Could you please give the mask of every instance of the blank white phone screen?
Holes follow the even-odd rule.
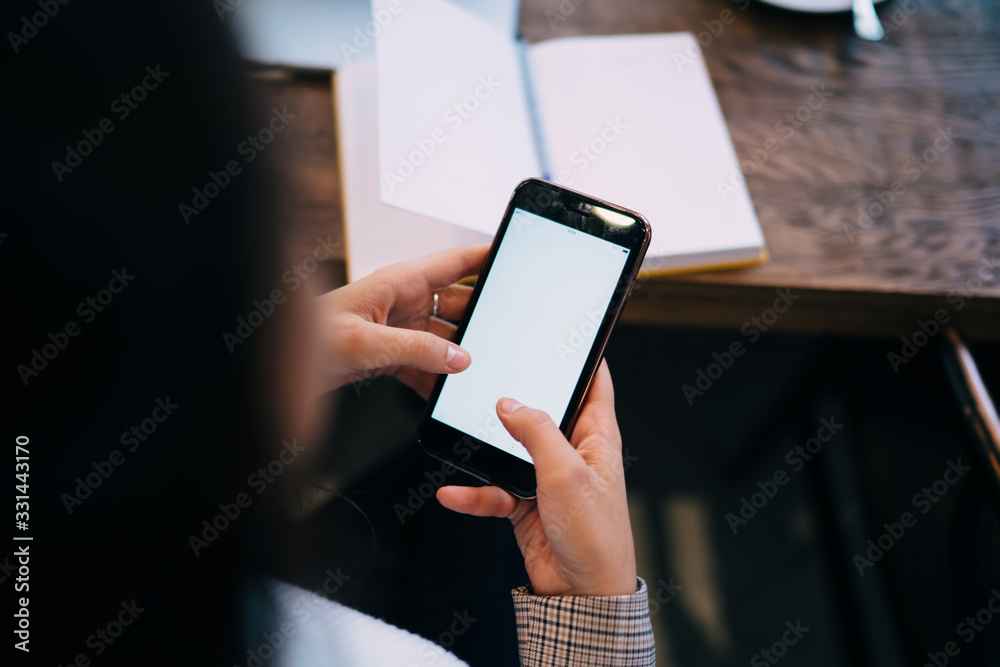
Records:
[[[471,354],[471,366],[463,372],[447,376],[431,417],[526,461],[533,461],[525,448],[506,432],[496,415],[496,402],[503,397],[511,397],[528,406],[544,410],[558,426],[562,421],[630,252],[628,248],[615,244],[516,207],[460,345]]]

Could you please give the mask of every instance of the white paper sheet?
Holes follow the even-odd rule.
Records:
[[[745,185],[723,199],[716,184],[740,171],[728,132],[696,41],[689,33],[570,38],[541,42],[529,50],[536,95],[553,181],[642,213],[649,221],[654,231],[646,264],[668,268],[673,257],[679,265],[754,259],[765,244]]]
[[[378,142],[376,88],[376,67],[373,61],[345,67],[337,72],[335,82],[338,143],[346,237],[348,280],[352,281],[370,274],[380,267],[457,246],[490,243],[493,236],[430,218],[381,203],[378,181]],[[502,211],[497,213],[497,227]]]
[[[377,38],[380,186],[382,202],[489,234],[495,231],[514,187],[525,178],[538,175],[538,161],[528,117],[518,48],[512,39],[469,12],[445,0],[409,0],[388,29],[381,32]],[[376,11],[387,5],[389,0],[375,0]]]

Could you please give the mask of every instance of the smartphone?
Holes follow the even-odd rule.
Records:
[[[648,222],[635,212],[539,179],[527,179],[515,189],[454,339],[471,354],[471,366],[461,373],[438,376],[419,431],[419,444],[431,455],[522,498],[536,497],[536,481],[531,456],[505,429],[496,414],[496,402],[506,396],[546,412],[569,438],[604,351],[608,338],[628,298],[652,235]]]

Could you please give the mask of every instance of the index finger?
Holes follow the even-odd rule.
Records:
[[[468,246],[450,249],[404,262],[403,266],[407,272],[414,272],[420,275],[428,284],[433,291],[455,283],[462,278],[478,274],[484,263],[489,251],[490,245],[480,246]]]

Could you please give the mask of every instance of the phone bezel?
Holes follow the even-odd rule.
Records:
[[[651,230],[647,221],[639,214],[624,208],[540,179],[531,178],[521,182],[513,193],[454,338],[460,344],[504,236],[507,232],[515,209],[519,208],[572,228],[629,248],[629,258],[623,269],[559,428],[568,439],[571,434],[610,336],[630,293],[651,238]],[[418,442],[427,453],[486,482],[501,487],[519,498],[535,498],[536,481],[533,465],[431,417],[447,375],[442,373],[438,378],[429,398],[418,436]],[[592,212],[594,206],[633,218],[637,224],[617,225],[602,219]],[[443,445],[452,442],[450,449]]]

